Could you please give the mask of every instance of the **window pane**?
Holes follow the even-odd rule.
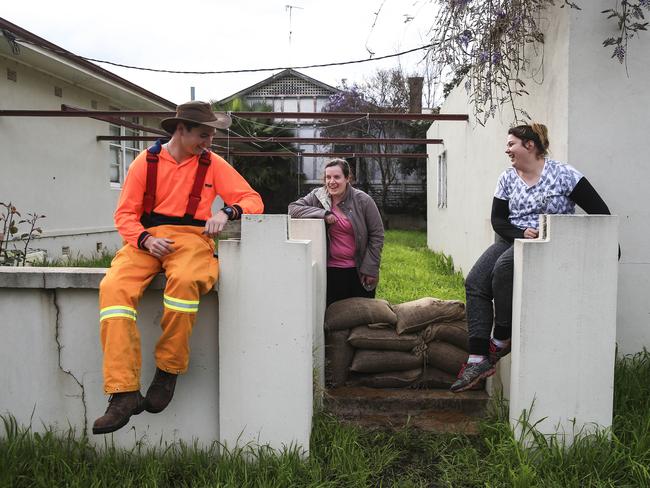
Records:
[[[114,136],[120,136],[120,127],[115,125],[109,125],[109,135]]]
[[[141,150],[141,142],[139,141],[125,141],[125,147],[127,150],[131,150],[137,152],[135,153],[139,153]]]
[[[119,146],[115,146],[111,145],[110,148],[110,161],[111,165],[119,165],[121,161],[121,147]]]
[[[125,153],[125,172],[127,171],[133,161],[137,156],[139,152],[140,151],[134,151],[126,148]]]
[[[139,141],[124,141],[124,148],[130,148],[140,151],[141,146]],[[125,127],[124,132],[126,136],[139,136],[143,134],[140,131],[133,129]],[[126,119],[135,124],[139,124],[139,117],[131,117]]]
[[[111,165],[109,170],[110,178],[110,182],[113,183],[120,183],[119,170],[119,166],[117,166]]]
[[[109,158],[110,167],[109,171],[110,177],[110,182],[115,183],[120,183],[121,151],[120,147],[111,145],[110,148],[110,160]]]

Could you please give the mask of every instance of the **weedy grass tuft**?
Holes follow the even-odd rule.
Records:
[[[94,253],[89,256],[77,255],[64,258],[52,259],[46,259],[42,261],[33,262],[32,266],[45,267],[79,267],[102,268],[109,268],[114,255],[114,254],[107,251],[103,251],[99,253]]]

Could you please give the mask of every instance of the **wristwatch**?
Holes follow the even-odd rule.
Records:
[[[235,211],[232,207],[228,206],[224,206],[222,209],[223,212],[227,215],[228,219],[229,220],[233,220],[235,217]]]

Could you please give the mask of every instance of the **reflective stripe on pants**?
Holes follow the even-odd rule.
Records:
[[[157,343],[154,356],[157,368],[177,374],[185,372],[189,364],[189,341],[199,302],[200,295],[207,293],[215,284],[218,274],[218,262],[213,256],[214,247],[213,241],[202,234],[202,228],[187,226],[158,226],[147,230],[155,237],[165,237],[172,240],[175,251],[160,260],[146,252],[127,244],[119,250],[100,286],[100,335],[104,356],[103,365],[104,389],[107,394],[140,389],[141,352],[136,309],[143,292],[157,273],[164,270],[167,278],[163,302],[164,310],[161,322],[162,333]]]

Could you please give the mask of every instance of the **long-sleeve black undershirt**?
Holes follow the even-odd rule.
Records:
[[[584,210],[587,214],[594,214],[611,215],[610,210],[597,192],[585,177],[582,177],[569,195],[569,198]],[[502,200],[495,197],[494,196],[491,215],[491,221],[494,231],[501,237],[509,242],[513,242],[515,239],[524,237],[524,230],[517,227],[510,223],[509,218],[509,211],[508,200]]]
[[[504,239],[509,242],[513,242],[515,239],[524,237],[524,230],[517,227],[510,223],[509,218],[509,204],[508,200],[504,200],[494,197],[493,200],[491,215],[491,220],[492,226],[495,232]]]

